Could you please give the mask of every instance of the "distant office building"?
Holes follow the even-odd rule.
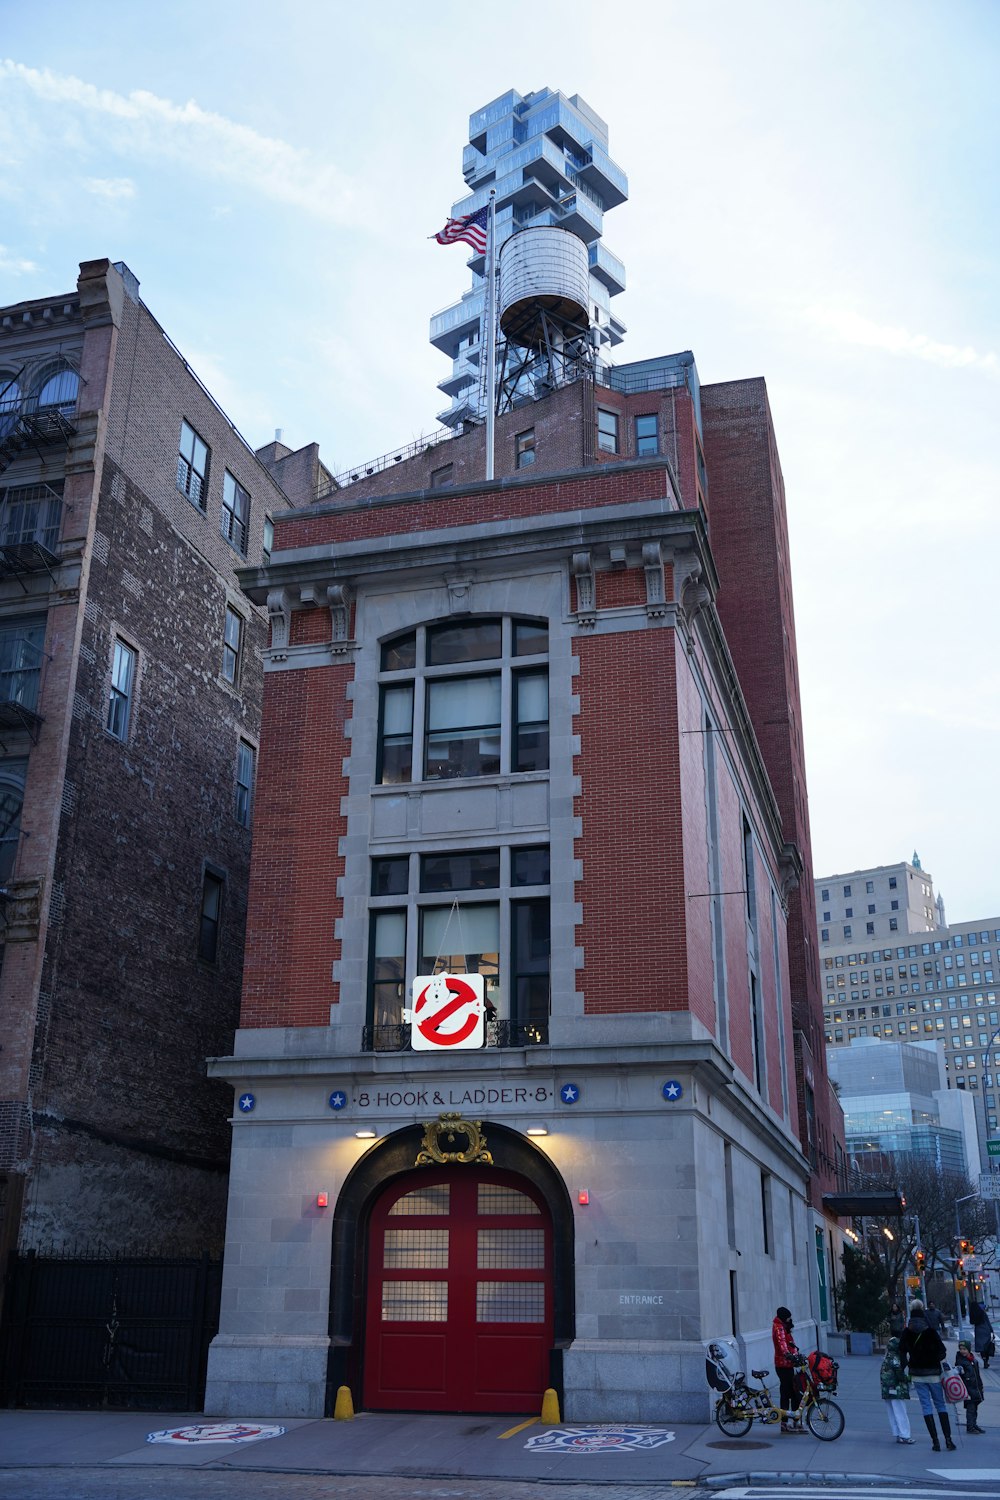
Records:
[[[943,924],[943,903],[940,909],[934,897],[933,878],[923,869],[915,852],[912,861],[824,877],[815,881],[817,922],[822,950],[844,944],[853,945],[876,938],[895,941],[898,933],[927,932]]]
[[[604,213],[628,199],[628,178],[607,154],[608,126],[581,98],[544,88],[524,96],[511,89],[470,116],[469,141],[463,153],[463,174],[471,192],[452,206],[453,217],[467,216],[488,204],[491,188],[496,190],[496,249],[525,227],[554,227],[569,231],[585,244],[589,287],[589,324],[585,336],[598,355],[621,342],[626,328],[611,310],[611,298],[625,289],[625,267],[602,243]],[[472,286],[459,300],[431,317],[430,342],[452,359],[452,374],[438,386],[452,401],[438,419],[451,428],[481,416],[485,409],[481,330],[485,291],[485,254],[471,255]],[[535,393],[531,372],[526,372],[519,388],[528,395]],[[501,343],[499,358],[503,363],[505,346]]]
[[[829,1074],[838,1087],[845,1118],[845,1143],[850,1163],[864,1171],[878,1171],[887,1158],[898,1155],[913,1155],[977,1178],[980,1170],[980,1157],[973,1100],[947,1089],[941,1045],[934,1041],[894,1042],[885,1047],[871,1037],[855,1039],[850,1046],[830,1051]]]
[[[998,1130],[996,1073],[1000,1063],[1000,1051],[988,1052],[1000,1024],[1000,916],[944,925],[944,904],[934,893],[933,879],[915,860],[822,878],[816,882],[827,1047],[831,1050],[849,1045],[856,1037],[888,1041],[937,1041],[943,1044],[947,1088],[972,1092],[976,1099],[980,1141]]]

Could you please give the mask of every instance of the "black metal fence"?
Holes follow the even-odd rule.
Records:
[[[488,1047],[517,1048],[548,1044],[548,1021],[518,1022],[504,1019],[488,1022],[485,1029],[484,1045]],[[362,1034],[362,1052],[411,1050],[411,1025],[364,1026]]]
[[[7,1406],[197,1411],[203,1408],[208,1346],[218,1327],[222,1263],[209,1257],[168,1259],[49,1256],[29,1252],[13,1259],[4,1304],[4,1325],[0,1339],[0,1395]]]

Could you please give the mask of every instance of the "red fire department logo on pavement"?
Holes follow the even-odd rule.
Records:
[[[482,1047],[484,1038],[485,994],[485,979],[479,974],[454,975],[440,974],[431,976],[418,976],[414,979],[411,1042],[414,1050],[434,1050],[440,1048],[470,1049]]]

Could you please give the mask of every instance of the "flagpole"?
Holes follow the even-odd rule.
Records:
[[[487,350],[486,476],[487,481],[494,479],[495,421],[496,397],[496,299],[495,256],[495,189],[490,189],[487,230],[487,259],[486,276],[487,280],[484,316]]]

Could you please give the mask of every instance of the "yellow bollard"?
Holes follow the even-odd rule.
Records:
[[[552,1388],[547,1388],[543,1395],[540,1419],[541,1423],[559,1425],[561,1421],[557,1392]]]
[[[343,1385],[338,1388],[335,1404],[334,1420],[351,1420],[355,1415],[350,1387]]]

